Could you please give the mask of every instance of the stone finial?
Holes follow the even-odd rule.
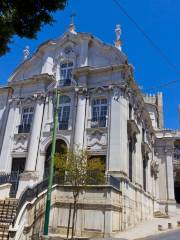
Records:
[[[77,14],[73,13],[69,16],[71,17],[71,22],[69,26],[69,32],[73,34],[77,34],[77,32],[75,30],[74,18],[76,15]]]
[[[122,42],[120,38],[120,37],[122,33],[121,27],[120,24],[117,24],[115,30],[116,36],[115,47],[119,49],[121,51],[122,50],[121,45],[122,47]]]
[[[23,51],[24,56],[24,60],[27,60],[30,54],[30,47],[28,46],[26,46]]]

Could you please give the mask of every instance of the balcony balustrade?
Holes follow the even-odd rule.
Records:
[[[22,124],[20,125],[19,125],[18,129],[18,133],[30,133],[31,128],[31,124]]]
[[[71,79],[60,79],[59,82],[59,86],[70,86],[71,84]]]
[[[95,128],[106,127],[107,125],[107,121],[106,117],[100,117],[98,118],[92,118],[91,121],[91,128]]]
[[[59,124],[59,130],[67,130],[68,128],[68,120],[64,120],[66,121],[60,121]]]

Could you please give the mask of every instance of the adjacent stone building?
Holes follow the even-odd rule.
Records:
[[[179,202],[179,189],[180,185],[179,166],[180,132],[171,130],[165,130],[163,124],[163,103],[162,92],[155,95],[144,95],[136,83],[133,76],[133,67],[128,63],[128,59],[121,49],[121,29],[117,24],[115,46],[108,45],[88,33],[76,33],[72,23],[67,32],[57,39],[48,41],[41,45],[30,59],[28,55],[30,49],[25,49],[24,53],[25,59],[9,78],[7,86],[0,88],[0,170],[1,174],[0,197],[4,199],[10,197],[19,199],[18,211],[11,230],[14,239],[23,239],[37,232],[42,230],[45,199],[45,189],[43,183],[48,169],[52,138],[54,91],[56,86],[60,92],[59,113],[59,123],[57,137],[56,151],[61,152],[62,147],[72,148],[77,145],[87,149],[89,155],[101,158],[105,162],[107,180],[106,184],[99,186],[91,186],[80,194],[77,216],[76,231],[78,235],[98,236],[109,236],[134,226],[140,221],[151,218],[155,213],[174,215],[176,210],[176,201]],[[53,189],[50,231],[64,233],[67,228],[69,205],[72,200],[72,187],[55,184]]]

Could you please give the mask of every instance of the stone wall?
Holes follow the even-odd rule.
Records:
[[[94,186],[90,187],[87,187],[86,190],[81,190],[78,201],[78,207],[76,219],[76,235],[81,236],[98,236],[102,237],[106,236],[108,237],[120,231],[121,231],[122,211],[122,200],[120,191],[110,186]],[[45,191],[30,203],[27,202],[22,208],[17,219],[14,228],[10,231],[16,231],[16,234],[13,239],[18,240],[26,239],[32,235],[38,232],[42,233],[43,229],[44,215],[46,196]],[[51,233],[58,233],[62,235],[64,234],[66,235],[68,223],[68,219],[70,210],[70,205],[72,208],[73,199],[72,186],[57,186],[57,185],[53,187],[52,198],[52,205],[50,218],[49,231]],[[71,223],[72,221],[72,210],[71,212]]]

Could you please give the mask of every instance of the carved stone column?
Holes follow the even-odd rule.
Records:
[[[25,171],[30,172],[35,171],[35,167],[37,158],[39,142],[41,128],[43,113],[44,100],[44,96],[42,95],[38,95],[37,98],[37,102],[35,108],[33,123],[32,128],[30,140],[29,146],[28,155],[26,163]]]
[[[86,93],[87,89],[85,88],[77,88],[76,90],[78,99],[77,100],[76,120],[75,124],[75,128],[74,143],[76,146],[83,147],[84,145],[84,138],[85,130],[86,106],[87,99],[86,97]]]

